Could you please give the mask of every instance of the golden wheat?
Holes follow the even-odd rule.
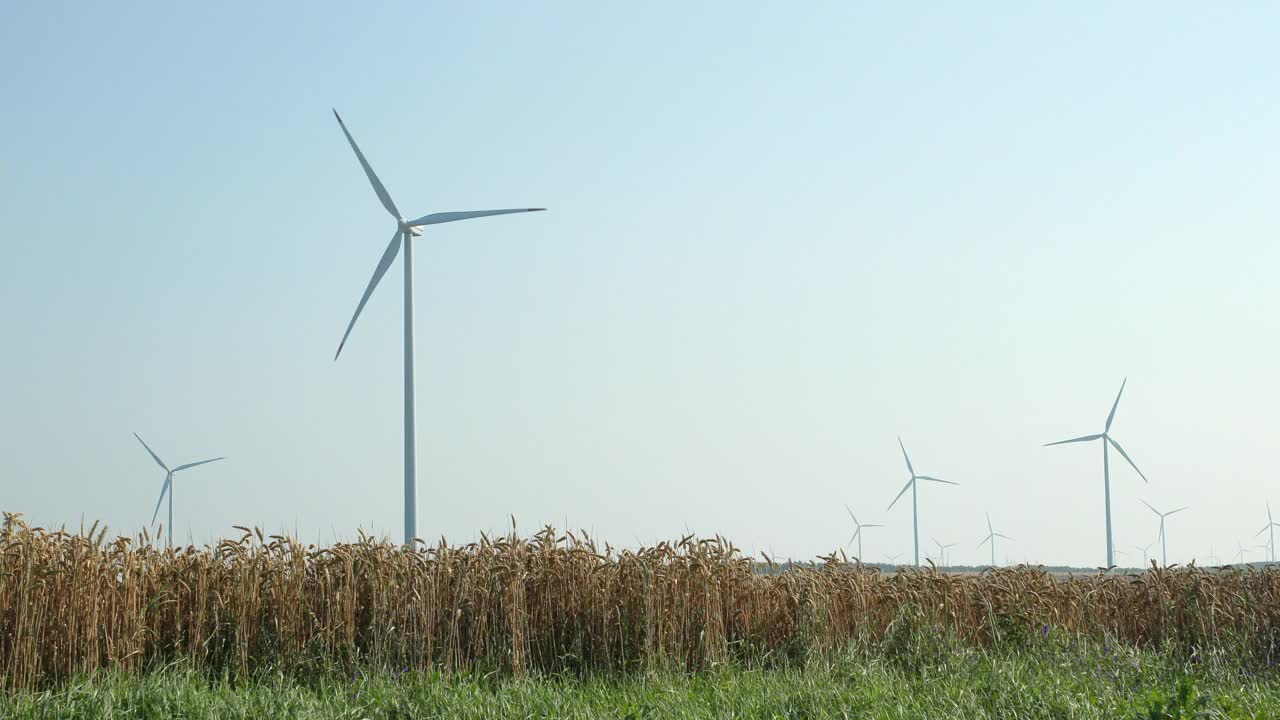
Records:
[[[33,687],[102,668],[142,669],[176,661],[214,672],[250,673],[267,668],[304,671],[315,666],[498,671],[508,673],[579,671],[617,672],[674,668],[694,670],[725,662],[765,662],[836,650],[850,643],[886,643],[909,625],[978,645],[1034,639],[1046,633],[1079,634],[1142,645],[1204,649],[1220,646],[1270,656],[1280,627],[1280,573],[1271,570],[1211,571],[1189,568],[1060,578],[1029,567],[993,570],[979,575],[949,575],[921,569],[883,575],[831,554],[812,566],[785,571],[744,557],[724,538],[682,540],[633,551],[599,547],[590,537],[544,530],[530,538],[488,538],[459,548],[445,544],[409,551],[362,535],[357,542],[320,548],[242,528],[242,537],[205,548],[159,549],[147,537],[107,539],[105,528],[74,534],[28,527],[18,515],[6,514],[0,537],[0,688]]]

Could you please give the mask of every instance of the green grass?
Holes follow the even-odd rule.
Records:
[[[1072,642],[1016,650],[976,651],[925,642],[890,651],[850,652],[834,660],[807,662],[774,669],[723,668],[706,673],[619,677],[497,679],[472,676],[447,677],[386,672],[341,676],[330,672],[305,680],[281,674],[241,681],[207,676],[172,667],[140,675],[110,674],[81,678],[50,691],[0,695],[0,718],[27,718],[545,718],[1258,718],[1280,717],[1280,672],[1213,657],[1179,661],[1174,653],[1139,652]]]

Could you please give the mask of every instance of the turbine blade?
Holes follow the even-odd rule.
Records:
[[[992,536],[990,535],[983,539],[983,541],[978,544],[977,548],[981,548],[984,545],[991,540]]]
[[[172,477],[172,473],[171,472],[167,474],[160,493],[153,515],[152,524],[154,524],[166,492],[169,490]]]
[[[859,526],[860,528],[879,527],[884,527],[884,525],[882,524],[872,524],[868,523],[870,524],[863,524]]]
[[[989,529],[989,533],[994,534],[994,532],[990,518],[989,513],[985,513],[987,522]]]
[[[1144,500],[1140,498],[1140,502],[1147,506],[1152,512],[1159,516],[1163,515],[1151,505]]]
[[[1066,440],[1048,443],[1043,446],[1045,447],[1071,443],[1091,441],[1103,437],[1103,434],[1095,434],[1089,435]]]
[[[909,470],[913,476],[915,475],[914,470],[911,463],[900,436],[898,436],[899,443],[903,453],[906,464]]]
[[[1164,514],[1166,517],[1184,510],[1189,509],[1189,506],[1185,506],[1169,512]]]
[[[413,227],[445,223],[468,219],[507,214],[545,211],[545,208],[517,208],[515,209],[504,209],[477,211],[462,211],[435,213],[424,216],[407,223]]]
[[[334,114],[357,157],[374,190],[383,206],[395,219],[399,220],[401,216],[389,194],[373,170],[335,109]]]
[[[994,533],[994,536],[997,537],[1008,540],[1012,541],[1016,541],[1015,539],[1009,536],[999,533]]]
[[[165,464],[160,459],[135,432],[135,436],[159,466],[166,470],[168,472],[169,470]]]
[[[345,332],[334,359],[336,361],[342,350],[356,321],[376,286],[398,254],[401,242],[402,234],[398,229],[384,252]]]
[[[851,518],[852,518],[856,526],[858,523],[856,517],[852,512],[850,507],[846,504],[845,506],[847,512]]]
[[[852,544],[856,539],[858,534],[855,530],[855,533],[854,533],[846,544],[847,545],[852,545]]]
[[[958,483],[952,481],[944,480],[928,476],[917,476],[917,479],[940,483],[955,485],[958,485]]]
[[[176,472],[220,460],[225,459],[225,457],[218,457],[216,458],[210,459],[192,463],[185,464],[174,468],[172,472],[176,473]]]
[[[1124,458],[1142,478],[1145,482],[1149,483],[1149,481],[1139,468],[1136,465],[1117,441],[1116,441],[1108,435],[1106,438],[1111,444]]]
[[[890,510],[902,496],[912,485],[915,481],[914,477],[906,483],[903,488],[893,501],[888,507]]]
[[[1263,528],[1257,533],[1255,534],[1255,538],[1256,537],[1262,534],[1272,527],[1269,523],[1268,525]]]
[[[1117,395],[1107,419],[1104,432],[1109,431],[1113,421],[1122,394],[1126,383],[1127,383],[1127,377],[1122,381],[1122,385]]]

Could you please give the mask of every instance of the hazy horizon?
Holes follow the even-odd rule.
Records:
[[[549,212],[432,227],[415,244],[420,536],[464,542],[485,533],[569,523],[617,545],[720,533],[749,553],[808,559],[844,545],[854,530],[843,506],[877,527],[864,540],[868,563],[911,552],[910,497],[885,511],[908,477],[896,439],[900,434],[918,472],[961,483],[921,486],[921,559],[939,539],[957,565],[985,562],[986,513],[1014,541],[998,547],[998,560],[1093,567],[1104,559],[1102,461],[1097,443],[1044,448],[1044,443],[1101,431],[1122,379],[1129,379],[1112,431],[1152,483],[1111,455],[1112,505],[1119,565],[1136,566],[1159,521],[1143,504],[1192,508],[1169,519],[1169,562],[1227,560],[1262,527],[1280,468],[1268,435],[1280,422],[1275,321],[1280,128],[1275,6],[1145,2],[1116,7],[997,3],[928,9],[830,2],[783,7],[721,3],[624,7],[583,3],[493,8],[410,3],[384,8],[288,3],[260,7],[49,5],[11,6],[0,30],[7,158],[0,168],[5,353],[0,354],[0,506],[45,527],[99,520],[126,534],[148,524],[164,476],[131,435],[136,432],[170,465],[222,455],[228,459],[176,477],[176,538],[236,535],[233,525],[297,529],[303,539],[355,536],[357,526],[398,537],[402,510],[400,261],[371,298],[337,363],[333,352],[392,230],[330,112],[335,106],[405,214],[531,205]]]

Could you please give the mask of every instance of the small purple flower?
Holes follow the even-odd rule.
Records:
[[[1042,638],[1047,638],[1047,637],[1049,633],[1049,627],[1048,625],[1044,625],[1042,629]]]

